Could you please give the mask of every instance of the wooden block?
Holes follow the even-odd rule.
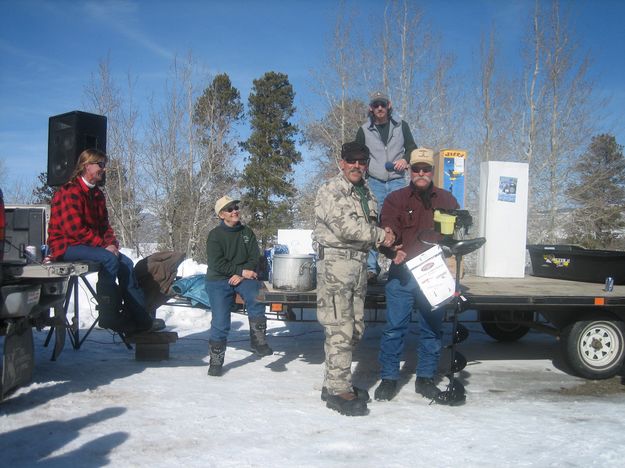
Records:
[[[169,359],[169,343],[156,344],[138,343],[135,346],[135,360],[140,361],[160,361]]]
[[[138,361],[155,361],[168,360],[170,344],[176,342],[178,338],[177,332],[149,332],[134,335],[127,337],[127,341],[135,344],[135,359]]]
[[[135,334],[127,337],[127,341],[131,343],[157,344],[168,343],[173,343],[177,341],[178,337],[177,332],[172,332],[162,331],[160,332],[147,332]]]

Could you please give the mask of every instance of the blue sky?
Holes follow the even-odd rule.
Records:
[[[161,93],[174,55],[183,56],[189,51],[212,73],[227,72],[246,103],[253,80],[269,70],[287,73],[295,89],[298,110],[314,107],[317,98],[310,92],[311,70],[321,66],[329,36],[335,24],[338,2],[327,0],[258,1],[142,0],[95,1],[49,0],[0,0],[0,155],[9,171],[8,179],[30,181],[46,169],[48,117],[69,111],[84,109],[84,88],[100,62],[109,54],[111,69],[120,86],[127,72],[138,78],[138,89],[135,98],[145,102],[153,94],[156,98]],[[526,12],[533,7],[533,0],[427,0],[418,2],[442,39],[444,49],[458,57],[458,72],[470,74],[476,64],[480,35],[493,22],[497,23],[505,64],[511,68],[519,64],[517,48]],[[612,117],[601,126],[604,131],[614,133],[621,144],[625,144],[625,2],[618,0],[562,0],[562,5],[573,12],[574,26],[582,47],[589,52],[593,62],[591,73],[598,93],[611,99],[609,110]],[[365,18],[380,16],[385,2],[381,0],[363,0],[349,3],[362,11]],[[366,20],[361,27],[370,27]]]

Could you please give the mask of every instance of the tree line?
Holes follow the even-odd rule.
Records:
[[[214,201],[226,192],[241,197],[245,220],[255,231],[263,248],[270,247],[279,228],[312,227],[312,205],[317,186],[337,172],[340,145],[353,139],[367,115],[367,95],[373,90],[382,90],[392,98],[394,115],[409,123],[419,147],[467,149],[467,207],[476,211],[480,162],[502,159],[530,164],[528,243],[572,242],[595,248],[624,247],[625,163],[623,148],[610,133],[598,130],[602,104],[595,94],[591,77],[591,61],[577,43],[566,12],[557,1],[536,3],[519,46],[522,67],[507,72],[497,45],[503,32],[494,24],[481,40],[478,75],[470,78],[458,74],[456,57],[441,48],[441,41],[419,6],[407,0],[392,0],[380,5],[381,15],[370,22],[360,17],[356,3],[341,3],[323,65],[311,73],[313,91],[325,110],[305,109],[298,115],[294,105],[295,91],[286,74],[271,70],[255,80],[245,106],[226,72],[198,81],[193,56],[175,60],[161,100],[151,103],[149,117],[141,119],[132,95],[137,81],[129,75],[123,89],[112,79],[108,57],[102,60],[85,89],[88,111],[108,116],[108,167],[106,193],[113,224],[123,245],[140,249],[146,238],[155,239],[159,249],[178,250],[199,261],[205,261],[204,241],[208,230],[218,222],[213,210]],[[297,147],[298,137],[308,149],[309,178],[298,188],[293,177],[296,166],[304,161]],[[51,194],[42,183],[33,195],[43,201]],[[234,162],[240,153],[245,155],[245,166],[239,172]],[[239,131],[247,122],[251,133],[241,141]],[[139,120],[147,121],[144,137],[140,137]],[[297,116],[302,128],[294,124]]]

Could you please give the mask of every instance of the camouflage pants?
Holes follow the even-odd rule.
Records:
[[[317,262],[317,319],[324,328],[325,334],[325,369],[324,384],[328,389],[329,393],[335,395],[345,392],[352,391],[351,370],[352,358],[352,350],[362,337],[364,333],[364,302],[366,291],[366,253],[354,252],[357,256],[353,259],[348,256],[335,256],[331,254],[326,254],[324,259]]]

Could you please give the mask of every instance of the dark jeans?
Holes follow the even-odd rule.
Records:
[[[98,294],[119,294],[123,302],[123,310],[135,323],[138,328],[150,328],[153,318],[146,312],[144,291],[140,288],[134,272],[134,266],[132,260],[120,253],[116,256],[105,248],[80,245],[68,247],[61,260],[66,261],[91,261],[100,263],[101,265],[98,275],[98,281],[97,288]],[[117,278],[119,284],[115,283]]]
[[[385,290],[387,304],[386,319],[386,324],[381,340],[379,359],[381,366],[381,379],[399,380],[400,361],[403,353],[405,336],[413,309],[418,308],[419,341],[417,348],[418,361],[416,373],[419,377],[433,377],[437,370],[441,350],[442,324],[444,313],[444,308],[433,310],[418,286],[415,279],[405,265],[399,265],[392,264]]]
[[[264,317],[265,305],[259,302],[257,298],[260,286],[257,280],[245,279],[236,286],[231,286],[227,280],[206,280],[206,288],[212,313],[209,340],[215,342],[226,341],[231,327],[231,313],[235,300],[235,293],[238,293],[244,300],[249,319],[252,320],[256,318]]]

